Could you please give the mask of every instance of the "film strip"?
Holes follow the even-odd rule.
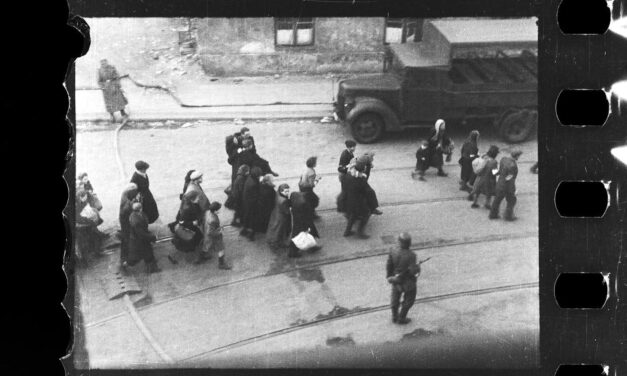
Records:
[[[625,327],[619,323],[625,319],[625,306],[621,299],[626,287],[622,252],[625,203],[621,196],[627,170],[627,160],[622,153],[625,136],[624,128],[626,57],[624,52],[627,45],[623,1],[595,1],[581,2],[564,0],[558,5],[556,21],[561,32],[556,34],[552,44],[558,66],[566,66],[570,62],[580,67],[568,71],[570,76],[561,75],[552,92],[559,91],[555,105],[556,120],[562,125],[558,132],[563,136],[553,138],[551,142],[565,150],[570,163],[579,166],[564,166],[568,175],[562,176],[555,191],[555,206],[561,218],[557,226],[568,239],[562,243],[561,261],[555,264],[556,279],[554,289],[556,303],[560,308],[559,317],[572,319],[561,328],[568,331],[584,330],[609,331],[604,337],[607,344],[613,343],[619,354],[624,351]],[[604,355],[575,351],[576,355],[563,354],[556,375],[607,375],[624,373],[624,357],[611,357],[612,348],[608,346]],[[579,252],[588,252],[596,255],[580,258],[567,256]],[[599,242],[592,240],[600,237],[592,233],[597,230],[607,238]],[[576,235],[572,231],[586,231],[586,236]]]
[[[627,209],[627,134],[625,127],[627,111],[627,28],[626,1],[569,1],[565,0],[526,4],[539,18],[540,89],[539,96],[540,118],[538,126],[540,190],[541,371],[541,375],[618,375],[627,372],[624,355],[627,348],[627,308],[624,301],[626,276],[622,248],[626,238],[624,227]],[[379,14],[383,8],[367,11],[362,8],[351,9],[350,4],[342,8],[330,8],[325,12],[345,16]],[[125,5],[119,8],[123,13],[156,16],[162,15],[153,9],[147,14]],[[195,15],[194,11],[180,11],[166,6],[163,15]],[[220,15],[243,16],[231,6],[216,9]],[[446,11],[427,7],[432,14],[448,15]],[[274,13],[282,12],[278,6],[265,4]],[[78,19],[74,19],[74,29],[85,29]],[[90,8],[82,3],[77,7],[79,12]],[[470,8],[462,6],[462,15],[468,15]],[[134,4],[139,9],[146,4]]]

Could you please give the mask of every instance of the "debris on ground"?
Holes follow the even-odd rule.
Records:
[[[166,126],[172,126],[176,124],[176,122],[172,120],[167,120],[165,123]]]
[[[319,121],[322,123],[330,123],[334,121],[334,118],[330,116],[326,116],[324,117]]]
[[[232,82],[236,83],[240,83],[244,80],[240,78],[236,78],[232,80],[234,81]]]
[[[351,335],[349,334],[348,336],[344,337],[336,337],[328,338],[326,341],[327,346],[353,346],[356,344]]]
[[[280,74],[275,74],[274,77],[275,79],[279,79],[281,77]]]
[[[186,128],[192,126],[193,124],[189,122],[188,122],[184,124],[180,127],[182,128]]]
[[[236,125],[242,125],[246,123],[243,120],[239,119],[234,119],[233,122]]]

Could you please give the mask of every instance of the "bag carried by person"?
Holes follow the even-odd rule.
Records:
[[[308,232],[302,231],[296,236],[291,240],[297,248],[303,251],[306,251],[318,245],[314,237]]]
[[[174,227],[174,234],[179,238],[184,241],[188,242],[193,240],[195,235],[194,231],[185,227],[179,223],[177,223]]]
[[[82,211],[80,212],[80,216],[81,216],[88,219],[94,223],[98,225],[98,224],[102,223],[98,211],[90,206],[91,205],[86,205]]]
[[[475,158],[472,162],[472,166],[474,174],[480,174],[485,167],[487,163],[487,158],[488,157],[484,156],[479,158]]]

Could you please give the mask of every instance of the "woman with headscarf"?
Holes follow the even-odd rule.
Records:
[[[211,253],[217,252],[218,254],[219,269],[230,270],[231,266],[227,264],[225,260],[223,236],[218,215],[217,214],[222,205],[218,202],[212,202],[209,207],[205,221],[207,234],[201,255],[197,261],[198,264],[208,258],[203,256],[204,252]]]
[[[149,188],[149,180],[146,172],[149,167],[149,164],[140,160],[135,163],[136,171],[133,175],[130,182],[137,185],[140,197],[140,201],[142,204],[144,213],[147,218],[149,224],[154,223],[159,216],[159,213],[156,202]]]
[[[200,184],[202,183],[203,179],[203,173],[199,171],[195,171],[190,174],[190,180],[185,191],[185,193],[192,191],[196,191],[198,194],[198,203],[203,212],[208,210],[210,202]]]
[[[77,255],[79,259],[83,259],[89,254],[94,254],[99,253],[100,241],[99,231],[96,227],[102,223],[102,219],[99,217],[98,212],[89,205],[89,193],[83,190],[79,190],[76,194],[76,202],[75,206],[76,212],[76,239]]]
[[[156,262],[153,251],[152,245],[156,240],[156,236],[148,230],[148,221],[147,216],[142,212],[142,203],[136,202],[132,205],[132,212],[129,218],[130,227],[129,250],[127,264],[133,266],[143,260],[145,264],[148,273],[155,273],[161,271]]]
[[[368,182],[372,168],[373,168],[374,152],[365,152],[362,156],[358,157],[353,165],[353,175],[355,175],[355,170],[354,168],[357,163],[364,165],[363,175],[365,175],[366,182]],[[368,202],[368,206],[372,214],[379,215],[383,213],[378,209],[379,205],[378,199],[376,193],[372,187],[367,183],[366,192]]]
[[[288,184],[281,184],[276,191],[276,196],[273,210],[270,217],[266,235],[267,242],[272,249],[276,250],[280,248],[287,247],[291,230],[291,216],[289,194],[290,196],[290,188]]]
[[[319,204],[319,197],[314,193],[314,188],[321,179],[316,173],[315,168],[317,164],[317,156],[313,156],[307,159],[306,164],[307,168],[305,172],[301,175],[299,183],[299,190],[304,193],[314,211],[318,206]],[[318,216],[314,213],[314,219]]]
[[[232,220],[231,225],[235,227],[240,227],[242,218],[242,209],[244,184],[249,174],[250,170],[249,165],[241,165],[237,171],[237,175],[234,181],[228,198],[225,204],[226,207],[234,211],[233,219]]]
[[[459,160],[459,163],[461,167],[460,190],[470,192],[472,191],[472,186],[475,182],[476,176],[473,171],[472,164],[473,160],[478,157],[478,140],[480,133],[476,130],[472,130],[461,148],[461,156]]]
[[[290,195],[290,202],[292,209],[292,231],[290,237],[290,239],[295,237],[302,232],[308,232],[316,238],[320,237],[317,229],[314,223],[314,210],[311,206],[304,192],[292,192]],[[299,250],[294,243],[290,241],[288,255],[290,257],[299,257],[300,254]],[[312,250],[312,251],[320,248],[319,246]]]
[[[262,173],[260,167],[252,167],[250,173],[245,182],[243,191],[242,208],[242,224],[243,228],[239,234],[243,236],[247,236],[249,240],[254,241],[255,230],[257,227],[258,208],[260,180]]]
[[[179,211],[177,215],[177,220],[171,229],[173,233],[172,242],[177,250],[184,252],[193,252],[197,247],[202,239],[202,231],[198,225],[203,219],[204,214],[198,203],[200,195],[198,191],[192,190],[183,195]],[[168,255],[168,259],[174,264],[178,264],[173,253]]]
[[[258,218],[256,231],[263,233],[266,233],[271,215],[275,205],[276,197],[276,193],[272,174],[267,174],[262,177],[259,188],[258,214]]]
[[[486,200],[484,206],[487,209],[491,209],[491,198],[495,195],[496,181],[496,171],[498,167],[498,162],[495,160],[500,150],[496,145],[491,145],[485,156],[480,157],[485,159],[483,168],[477,172],[477,179],[469,196],[469,200],[473,200],[472,208],[479,208],[478,200],[480,194],[484,194],[486,196]]]
[[[130,225],[129,218],[132,211],[132,205],[135,201],[138,193],[138,186],[134,183],[130,183],[123,191],[121,196],[119,213],[120,233],[120,269],[124,272],[126,272],[126,268],[128,255],[128,246],[130,235]]]
[[[446,161],[450,160],[452,151],[454,146],[452,141],[446,134],[446,128],[444,120],[438,119],[435,124],[435,127],[428,140],[427,152],[428,156],[428,165],[426,164],[421,167],[425,169],[420,172],[420,176],[424,176],[425,171],[430,167],[434,167],[438,169],[437,175],[445,177],[448,176],[443,170],[444,156],[442,155],[447,154]]]
[[[179,196],[180,199],[182,200],[185,193],[192,179],[191,180],[191,175],[197,170],[189,170],[185,176],[184,180],[184,184],[182,192]]]

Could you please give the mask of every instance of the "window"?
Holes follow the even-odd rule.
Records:
[[[388,44],[391,43],[404,43],[408,41],[415,42],[420,41],[422,36],[422,28],[423,20],[414,18],[386,18],[385,33],[385,38],[384,43]]]
[[[277,18],[275,21],[275,44],[279,46],[299,46],[312,45],[314,42],[314,18]]]

